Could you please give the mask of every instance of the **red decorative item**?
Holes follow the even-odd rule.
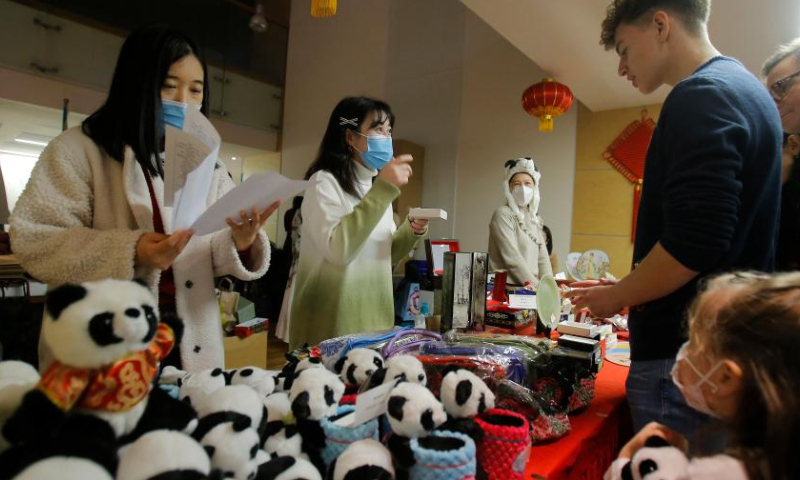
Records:
[[[604,152],[603,156],[613,167],[634,184],[634,202],[631,237],[632,243],[635,238],[636,223],[643,180],[644,168],[647,152],[655,127],[655,122],[647,116],[647,110],[643,110],[641,114],[641,120],[637,120],[628,125],[625,129]]]
[[[566,85],[556,82],[551,78],[545,78],[540,82],[529,87],[523,92],[522,99],[522,103],[524,110],[533,116],[539,118],[539,130],[543,132],[550,132],[553,128],[553,119],[569,110],[573,102],[573,95],[570,89]]]

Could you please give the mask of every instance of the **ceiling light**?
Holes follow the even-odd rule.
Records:
[[[230,160],[236,161],[238,157],[234,156],[230,158],[232,159]]]
[[[256,6],[256,10],[254,14],[251,18],[249,22],[249,26],[252,31],[259,33],[263,33],[267,31],[269,25],[263,13],[263,6],[260,2]]]
[[[52,137],[42,135],[26,133],[22,133],[16,137],[14,141],[18,143],[41,146],[47,146],[52,139]]]
[[[28,152],[3,148],[0,151],[1,154],[4,154],[17,156],[35,158],[39,158],[40,155],[32,152]]]

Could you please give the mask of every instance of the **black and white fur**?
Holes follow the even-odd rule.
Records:
[[[82,369],[99,369],[133,352],[145,350],[155,335],[159,321],[156,300],[148,288],[139,282],[118,280],[103,280],[75,285],[67,284],[54,289],[47,297],[41,335],[56,360],[67,366]],[[25,396],[20,407],[4,426],[4,433],[10,442],[36,441],[37,436],[46,435],[64,419],[64,412],[57,407],[39,390],[33,390]],[[87,410],[83,412],[101,418],[110,425],[118,437],[131,433],[136,427],[146,410],[149,395],[126,412],[113,412]],[[164,428],[183,430],[189,427],[189,412],[161,396],[157,398],[165,402],[157,410],[162,421],[170,422]],[[175,342],[179,345],[184,325],[176,316],[163,316],[162,321],[171,327],[175,335]],[[179,414],[173,417],[167,413],[170,408],[179,409]]]
[[[294,381],[289,396],[293,413],[297,423],[297,427],[302,439],[303,451],[308,455],[310,460],[319,471],[325,471],[325,465],[320,453],[325,447],[325,435],[320,423],[322,419],[336,414],[337,408],[345,389],[344,385],[337,375],[323,368],[310,368],[301,372]]]
[[[210,474],[211,468],[210,460],[205,450],[198,442],[188,435],[173,431],[162,430],[149,432],[121,450],[119,464],[116,475],[116,480],[195,480],[204,479]]]
[[[397,473],[398,480],[407,478],[409,468],[414,465],[414,457],[410,445],[410,440],[414,438],[426,437],[437,427],[446,421],[447,417],[443,407],[430,390],[423,386],[416,383],[402,382],[392,390],[387,401],[387,416],[393,433],[390,437],[387,446],[394,455],[398,466]]]
[[[198,417],[202,420],[212,415],[217,415],[231,412],[243,415],[250,419],[251,426],[259,435],[262,441],[265,437],[268,415],[267,409],[264,405],[259,395],[250,387],[242,385],[224,387],[211,394],[196,406]]]
[[[9,360],[0,362],[0,453],[10,446],[2,434],[2,429],[5,422],[16,410],[22,402],[24,395],[35,388],[40,379],[38,371],[31,365],[21,361]]]
[[[285,456],[279,456],[263,464],[259,468],[256,480],[322,480],[322,476],[314,465],[304,459]]]
[[[391,454],[388,449],[379,442],[372,439],[364,439],[353,443],[330,465],[327,480],[395,480],[395,471]]]
[[[384,364],[384,368],[378,370],[370,377],[369,384],[370,388],[392,381],[400,380],[427,386],[427,377],[422,363],[415,357],[411,355],[397,355],[386,360]]]
[[[233,370],[229,370],[230,376],[230,385],[246,385],[253,389],[263,400],[275,391],[276,383],[275,376],[269,371],[256,367],[249,366]]]
[[[335,369],[344,383],[349,386],[360,386],[367,382],[371,375],[378,370],[383,368],[384,364],[384,359],[379,353],[371,349],[359,348],[350,351],[336,362]]]
[[[678,449],[668,444],[662,437],[652,436],[646,440],[644,448],[638,449],[630,461],[622,467],[620,475],[623,480],[679,480],[687,478],[689,462],[685,454]]]

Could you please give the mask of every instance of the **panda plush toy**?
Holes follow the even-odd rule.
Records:
[[[611,465],[609,478],[627,480],[681,480],[687,478],[689,463],[687,457],[678,449],[668,444],[662,437],[652,436],[645,441],[645,446],[637,451],[629,461],[618,459]]]
[[[335,367],[335,371],[339,374],[342,381],[348,386],[355,386],[359,387],[366,382],[373,373],[384,366],[384,359],[379,353],[370,349],[358,348],[350,351],[336,362]]]
[[[216,472],[216,477],[237,480],[252,480],[256,476],[259,465],[268,460],[267,455],[260,448],[260,439],[248,416],[233,412],[229,412],[223,415],[202,418],[193,436],[203,447],[210,459],[212,472]]]
[[[432,431],[447,420],[446,413],[442,405],[426,387],[415,383],[402,382],[392,390],[387,401],[387,417],[393,433],[389,438],[387,445],[389,449],[395,456],[397,478],[401,480],[408,478],[408,471],[415,463],[414,457],[410,444],[411,440],[430,435]]]
[[[382,384],[397,380],[406,381],[419,384],[425,386],[427,385],[427,377],[422,363],[415,357],[411,355],[398,355],[385,360],[384,367],[378,370],[370,377],[368,384],[368,388],[373,388]]]
[[[11,443],[35,442],[38,437],[45,436],[63,420],[66,413],[73,411],[89,413],[107,421],[118,437],[131,433],[142,418],[151,399],[149,394],[160,363],[180,340],[184,324],[176,317],[165,317],[159,322],[155,297],[145,285],[134,281],[104,280],[76,285],[63,285],[50,292],[47,297],[41,335],[42,339],[52,352],[54,359],[47,367],[36,389],[26,394],[19,408],[7,421],[2,432]],[[159,416],[151,422],[167,429],[186,430],[194,419],[193,411],[167,395],[151,397],[153,401],[162,403],[146,410]]]
[[[350,405],[355,404],[358,393],[362,386],[368,383],[371,376],[377,371],[383,369],[384,363],[383,357],[377,352],[370,349],[358,348],[350,351],[336,362],[334,366],[334,370],[340,377],[346,386],[346,390],[341,403]]]
[[[303,451],[308,455],[311,462],[321,472],[325,472],[325,465],[321,452],[325,447],[326,441],[324,431],[320,423],[322,419],[335,415],[345,389],[344,384],[337,375],[323,368],[309,368],[300,372],[294,380],[289,395],[289,399],[299,432],[302,438]]]
[[[455,369],[446,373],[443,377],[440,392],[440,399],[449,418],[440,428],[443,430],[461,432],[471,437],[477,445],[482,441],[483,432],[473,418],[495,407],[495,396],[482,379],[470,371],[463,369]]]
[[[327,480],[395,480],[395,473],[391,453],[384,445],[374,439],[364,439],[351,444],[330,466]]]
[[[252,388],[242,385],[224,387],[214,392],[196,406],[198,415],[201,423],[207,423],[213,419],[224,419],[228,414],[233,413],[245,416],[250,419],[250,426],[259,434],[260,440],[264,440],[268,419],[268,414],[267,410],[258,394]]]
[[[200,444],[188,435],[176,431],[161,430],[150,432],[142,436],[134,442],[120,450],[119,464],[116,474],[116,480],[197,480],[206,479],[211,472],[209,456]]]
[[[214,368],[192,373],[183,372],[175,381],[179,389],[179,399],[190,405],[195,405],[201,403],[210,395],[229,384],[225,371],[221,368]],[[165,367],[162,377],[166,375],[173,376],[175,374],[171,367]]]

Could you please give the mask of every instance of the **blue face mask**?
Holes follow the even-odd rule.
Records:
[[[183,130],[184,121],[187,113],[188,105],[187,103],[178,102],[165,99],[162,99],[162,117],[164,125],[169,125],[180,130]],[[198,110],[200,110],[201,106],[200,104],[192,104],[192,106]]]
[[[359,152],[366,166],[373,169],[380,170],[393,158],[393,151],[392,138],[387,136],[368,136],[358,132],[354,132],[367,138],[367,152]]]

